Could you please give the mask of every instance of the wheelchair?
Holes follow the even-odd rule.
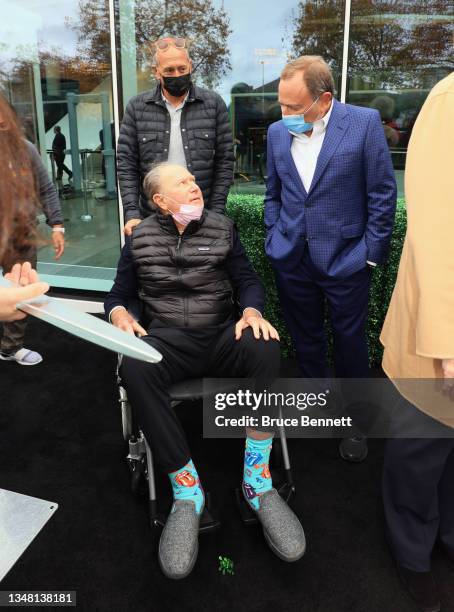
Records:
[[[122,383],[120,372],[122,355],[118,355],[116,374],[116,382],[118,387],[122,426],[123,438],[127,445],[128,452],[126,460],[130,473],[132,493],[137,496],[148,494],[149,520],[153,529],[163,527],[166,521],[166,516],[159,508],[158,501],[153,453],[143,433],[134,421],[132,408],[128,400],[127,393]],[[279,436],[274,437],[270,464],[273,484],[285,501],[289,500],[296,490],[293,480],[291,467],[284,427],[279,427]],[[208,390],[204,386],[202,377],[182,381],[171,386],[169,390],[172,408],[185,401],[194,401],[202,399],[208,395],[213,393],[213,389]],[[205,491],[205,507],[200,521],[199,534],[215,530],[220,526],[220,521],[213,517],[211,513],[211,497],[209,491]],[[237,488],[235,494],[237,505],[242,521],[246,524],[252,524],[257,523],[257,518],[244,498],[241,489]],[[129,311],[139,320],[137,315],[140,311],[136,303]]]

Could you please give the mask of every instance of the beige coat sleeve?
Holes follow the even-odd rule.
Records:
[[[417,119],[409,145],[405,181],[406,198],[409,203],[409,230],[410,251],[413,255],[416,274],[417,313],[416,326],[416,353],[421,356],[437,358],[454,358],[454,78],[449,78],[449,85],[441,90],[434,89]]]

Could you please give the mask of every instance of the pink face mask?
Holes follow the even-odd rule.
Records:
[[[180,208],[179,212],[175,213],[169,210],[170,213],[175,221],[181,225],[185,226],[189,224],[191,221],[200,219],[203,211],[204,205],[199,206],[187,204],[179,204]],[[178,204],[178,202],[174,199],[169,196],[165,196],[172,200]]]
[[[180,210],[178,213],[174,213],[170,212],[175,221],[184,226],[188,225],[191,221],[200,219],[203,211],[203,206],[198,206],[186,204],[180,205]]]

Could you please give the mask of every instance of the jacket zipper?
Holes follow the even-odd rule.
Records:
[[[178,256],[177,255],[178,269],[178,277],[181,279],[182,272],[181,263],[180,248],[182,240],[182,235],[180,235],[178,239],[177,247],[176,249]],[[188,319],[187,312],[187,297],[185,296],[183,297],[184,315],[184,325],[186,328],[187,324],[187,317]]]
[[[181,267],[181,263],[180,248],[182,240],[181,234],[178,238],[178,240],[176,250],[177,255],[176,260],[178,268],[178,272],[177,273],[178,277],[181,277],[182,271]]]

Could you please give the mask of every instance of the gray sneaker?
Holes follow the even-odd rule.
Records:
[[[182,579],[189,575],[195,564],[198,553],[198,537],[200,520],[203,510],[197,515],[195,502],[188,500],[176,500],[168,517],[160,538],[158,558],[161,569],[167,578],[176,579]]]
[[[303,528],[298,518],[279,494],[275,488],[273,488],[260,496],[260,505],[259,510],[255,511],[259,520],[262,525],[265,539],[273,552],[281,559],[288,562],[293,562],[298,560],[304,555],[306,548],[306,542]]]

